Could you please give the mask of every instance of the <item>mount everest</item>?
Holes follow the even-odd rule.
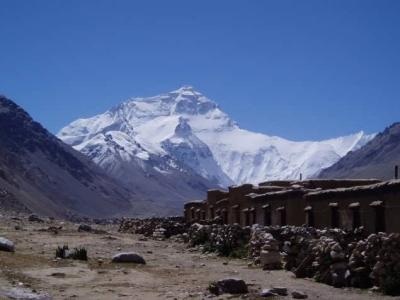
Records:
[[[126,101],[102,114],[89,118],[76,120],[61,130],[57,136],[65,142],[86,155],[103,168],[111,175],[129,186],[133,185],[148,194],[149,199],[162,196],[176,199],[184,197],[200,197],[208,187],[221,187],[248,182],[255,184],[266,180],[281,179],[298,179],[301,173],[305,179],[315,176],[323,169],[331,166],[350,151],[357,150],[374,137],[360,132],[347,136],[321,141],[294,142],[279,137],[256,133],[243,129],[225,113],[216,104],[188,85],[176,90],[165,94],[147,98],[134,98]]]

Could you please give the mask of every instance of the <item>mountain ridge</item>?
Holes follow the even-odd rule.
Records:
[[[31,118],[28,113],[12,101],[4,96],[0,96],[0,156],[0,187],[4,196],[1,200],[2,207],[17,207],[24,210],[49,215],[66,217],[72,215],[82,215],[99,217],[120,215],[126,212],[133,212],[131,200],[134,196],[127,190],[121,188],[114,179],[108,178],[104,171],[85,156],[64,143]]]
[[[118,144],[128,150],[131,156],[140,160],[146,166],[149,156],[166,157],[172,158],[170,168],[179,171],[173,164],[180,163],[185,171],[193,173],[221,187],[225,187],[231,184],[256,183],[271,179],[297,179],[302,173],[304,178],[315,176],[323,169],[333,164],[348,152],[359,148],[373,137],[362,132],[338,138],[321,141],[294,142],[279,137],[256,133],[240,128],[238,124],[220,109],[219,105],[190,86],[184,86],[174,91],[156,96],[148,97],[131,98],[103,113],[90,118],[76,120],[59,131],[58,137],[85,154],[88,145],[93,144],[107,149],[105,142],[92,138],[99,134],[110,134],[116,138]],[[171,144],[166,141],[174,135],[177,128],[184,118],[191,131],[191,136],[196,136],[198,143],[193,143],[193,139],[183,138],[171,148]],[[206,158],[209,164],[191,165],[187,160],[180,158],[185,144],[185,157],[195,161],[201,161]],[[159,173],[168,173],[167,169],[159,168]],[[125,157],[125,161],[129,163],[129,159]]]
[[[392,179],[394,175],[394,165],[400,165],[400,123],[396,122],[389,126],[379,133],[363,147],[355,151],[350,152],[333,165],[323,170],[318,176],[322,178],[330,178],[334,177],[339,178],[376,178],[384,180]]]

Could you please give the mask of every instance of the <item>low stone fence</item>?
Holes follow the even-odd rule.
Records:
[[[183,218],[179,217],[171,217],[167,218],[158,218],[136,219],[123,219],[120,224],[119,232],[142,234],[147,237],[153,237],[162,239],[165,238],[169,238],[172,236],[180,235],[185,233],[188,231],[189,225],[185,225]]]
[[[219,225],[215,224],[209,225],[194,224],[189,228],[188,237],[190,247],[199,246],[200,244],[202,251],[212,252],[216,252],[221,255],[226,256],[238,257],[247,256],[247,248],[251,235],[251,227],[242,227],[236,224],[234,225]]]
[[[176,236],[185,237],[182,241],[188,242],[188,247],[196,247],[205,252],[214,252],[222,256],[241,257],[246,257],[252,261],[254,265],[267,269],[278,269],[283,268],[294,273],[299,278],[313,278],[317,281],[337,287],[348,287],[367,288],[376,287],[386,294],[393,295],[400,295],[400,234],[389,234],[383,233],[366,235],[362,228],[352,231],[345,231],[338,229],[321,230],[308,227],[282,226],[270,226],[266,227],[255,225],[251,227],[242,227],[236,224],[232,225],[212,224],[198,224],[186,225],[182,219],[174,218],[154,218],[141,220],[122,220],[119,231],[143,234],[148,237],[165,238]]]
[[[298,277],[304,277],[313,278],[317,281],[338,287],[346,287],[369,288],[374,286],[380,289],[384,294],[395,295],[400,295],[400,234],[396,233],[390,234],[382,233],[366,236],[362,228],[354,231],[345,231],[337,229],[323,230],[317,230],[313,228],[283,226],[285,227],[252,227],[252,237],[249,243],[249,257],[253,259],[255,263],[260,263],[263,267],[263,251],[276,250],[276,248],[270,246],[272,240],[277,242],[279,246],[279,251],[283,257],[282,262],[285,269],[293,272]],[[267,250],[264,245],[268,245]]]

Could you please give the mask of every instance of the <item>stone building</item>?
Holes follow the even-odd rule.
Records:
[[[184,206],[184,215],[186,222],[190,223],[199,222],[205,220],[206,220],[206,216],[202,213],[205,211],[205,207],[206,201],[202,200],[195,200],[197,201],[193,201],[187,202]]]
[[[212,220],[216,217],[224,218],[222,217],[224,217],[226,213],[225,213],[223,204],[225,200],[228,196],[229,195],[227,191],[218,190],[214,189],[216,190],[209,190],[207,193],[207,199],[205,203],[204,207],[207,213],[206,214],[207,220]]]
[[[189,202],[185,204],[185,219],[189,222],[213,221],[217,216],[224,224],[232,224],[237,223],[243,226],[250,226],[254,224],[267,225],[306,225],[319,228],[338,227],[345,229],[351,229],[362,226],[369,232],[385,231],[390,232],[400,232],[400,220],[397,216],[400,212],[400,180],[395,180],[383,182],[373,179],[363,180],[315,180],[293,181],[276,181],[264,182],[257,186],[246,184],[238,186],[231,186],[227,191],[217,190],[209,190],[206,200]]]
[[[340,227],[346,229],[353,229],[362,226],[369,232],[377,232],[381,231],[392,232],[400,232],[400,192],[400,180],[393,180],[370,185],[345,188],[323,190],[309,193],[304,196],[305,201],[312,212],[314,219],[314,226],[318,228],[331,227]]]
[[[293,189],[285,189],[285,190],[269,192],[264,194],[258,195],[251,194],[246,196],[246,197],[251,199],[252,207],[252,215],[251,224],[259,224],[267,226],[272,225],[278,225],[283,226],[289,224],[299,226],[303,225],[305,222],[303,214],[298,213],[303,210],[305,202],[303,196],[308,190],[301,188],[295,188]]]

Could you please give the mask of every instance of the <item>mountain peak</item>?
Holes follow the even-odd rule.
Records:
[[[190,115],[205,114],[210,111],[219,107],[217,104],[201,94],[201,93],[197,91],[191,86],[183,86],[176,90],[169,93],[169,94],[174,100],[175,105],[172,110],[172,113],[177,114],[186,114]]]
[[[193,86],[189,85],[183,85],[183,86],[177,89],[176,92],[196,92]]]
[[[195,90],[193,86],[187,85],[185,85],[181,87],[168,93],[169,95],[174,96],[181,96],[179,95],[188,96],[194,96],[201,97],[202,95],[201,93]]]

